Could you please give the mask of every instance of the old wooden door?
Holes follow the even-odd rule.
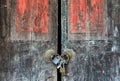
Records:
[[[62,35],[62,52],[67,48],[73,49],[76,53],[76,58],[71,62],[69,64],[67,68],[67,73],[66,75],[62,75],[62,81],[120,81],[120,0],[61,0],[61,15]]]
[[[57,15],[57,9],[58,4],[57,0],[0,0],[0,81],[56,81],[57,79],[56,68],[50,63],[46,62],[44,58],[43,58],[45,50],[52,49],[57,50],[57,22]]]

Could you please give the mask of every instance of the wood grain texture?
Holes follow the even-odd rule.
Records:
[[[26,0],[17,0],[16,3],[17,3],[16,6],[16,31],[19,32],[28,32],[43,33],[48,33],[48,27],[49,23],[48,25],[49,17],[49,10],[48,12],[49,6],[49,0],[30,0],[32,1]]]
[[[12,9],[11,9],[13,13],[12,12],[11,19],[11,26],[14,26],[11,29],[12,33],[11,31],[11,40],[31,40],[31,36],[32,38],[32,40],[46,40],[46,41],[50,39],[51,27],[50,22],[51,24],[50,13],[51,15],[50,10],[49,0],[43,1],[45,0],[30,0],[32,1],[26,0],[17,0],[11,2],[16,3],[12,5]],[[35,35],[37,36],[34,36]]]
[[[108,27],[108,37],[111,37],[111,39],[104,40],[93,40],[95,39],[84,40],[78,37],[74,37],[72,34],[73,38],[72,40],[68,38],[69,33],[69,31],[68,33],[70,27],[69,26],[68,20],[69,20],[68,14],[69,14],[68,10],[69,8],[69,4],[68,6],[69,1],[77,1],[75,0],[62,0],[61,7],[62,7],[61,12],[62,17],[61,23],[62,21],[62,51],[63,53],[64,49],[69,48],[73,49],[76,53],[77,54],[75,59],[73,60],[75,61],[70,62],[67,68],[67,71],[65,77],[63,74],[62,78],[63,80],[61,81],[120,81],[120,77],[119,79],[120,73],[120,35],[120,23],[119,19],[120,5],[120,1],[118,0],[101,0],[107,2],[105,3],[104,3],[107,7],[105,11],[107,20],[108,21],[103,23],[107,23],[106,27]],[[87,0],[90,1],[95,1],[93,0]],[[76,38],[78,39],[80,40],[76,40]],[[117,16],[117,21],[116,19]],[[84,38],[86,37],[85,35]]]
[[[75,40],[88,40],[92,39],[97,40],[101,40],[108,39],[108,29],[107,25],[108,25],[107,19],[108,21],[106,10],[107,12],[107,0],[83,0],[85,1],[81,0],[70,0],[67,2],[68,8],[67,6],[68,20],[68,24],[66,24],[70,27],[68,28],[69,32],[68,37],[71,41],[73,38],[73,40],[77,39]]]
[[[104,15],[104,10],[103,12],[104,8],[104,1],[102,0],[91,0],[93,1],[89,0],[90,1],[86,0],[82,1],[84,0],[70,0],[69,3],[69,12],[70,16],[69,17],[70,21],[69,25],[70,24],[71,33],[94,33],[103,32],[104,28],[104,17],[103,19]],[[89,28],[87,28],[88,26],[86,25],[89,25]]]
[[[1,0],[0,3],[0,42],[0,81],[55,81],[57,80],[57,76],[56,69],[52,64],[46,61],[45,60],[43,57],[44,56],[44,52],[49,49],[53,49],[57,50],[57,20],[58,18],[57,13],[58,15],[57,9],[58,5],[56,0],[49,1],[50,23],[49,25],[52,27],[50,35],[50,40],[44,41],[41,37],[42,41],[38,41],[39,39],[39,37],[37,37],[42,35],[38,35],[31,33],[25,33],[23,34],[19,33],[23,39],[21,39],[18,35],[15,36],[18,36],[17,38],[11,36],[11,35],[15,35],[15,33],[13,33],[12,29],[17,26],[15,26],[15,22],[14,18],[16,17],[14,13],[16,8],[17,0]],[[28,40],[22,40],[24,39],[30,39]],[[13,41],[11,38],[11,37],[14,39]],[[18,38],[19,40],[16,39]],[[14,34],[11,34],[12,33]]]

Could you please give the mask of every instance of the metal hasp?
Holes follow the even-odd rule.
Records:
[[[76,54],[75,53],[72,49],[65,49],[63,53],[62,52],[61,56],[57,54],[57,52],[51,49],[46,51],[44,57],[45,55],[45,59],[47,59],[47,60],[52,62],[57,68],[57,70],[58,68],[61,73],[65,73],[66,67],[69,63],[71,61],[74,59]]]

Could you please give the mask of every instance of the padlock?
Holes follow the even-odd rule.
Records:
[[[65,67],[64,63],[63,63],[60,68],[59,70],[61,74],[62,72],[62,74],[65,73]]]
[[[73,60],[76,54],[75,53],[72,49],[66,49],[60,57],[54,50],[50,49],[51,50],[46,51],[44,56],[47,60],[52,62],[57,68],[57,70],[58,68],[61,73],[65,73],[65,72],[66,68],[65,70],[66,65],[70,62],[69,61]]]
[[[52,61],[55,65],[59,64],[60,60],[61,60],[60,57],[61,56],[57,56],[53,58]]]

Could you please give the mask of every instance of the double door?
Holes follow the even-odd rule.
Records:
[[[63,81],[120,81],[120,56],[119,58],[120,50],[120,1],[118,0],[61,0],[59,4],[58,0],[0,0],[0,81],[56,81],[61,79]],[[65,75],[57,76],[58,72],[55,65],[51,62],[46,61],[44,57],[44,52],[50,49],[58,50],[58,54],[63,53],[65,49],[72,49],[76,54],[75,58],[71,61],[69,63],[66,68],[66,72]],[[62,11],[57,11],[60,9]],[[58,23],[59,19],[61,21]]]

